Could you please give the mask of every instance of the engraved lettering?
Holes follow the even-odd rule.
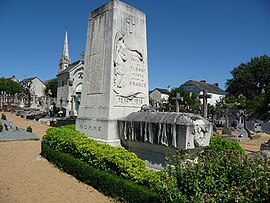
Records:
[[[98,29],[93,29],[92,33],[92,37],[90,46],[91,46],[90,50],[88,63],[89,65],[89,70],[88,75],[89,79],[87,85],[87,94],[101,94],[103,91],[103,86],[104,64],[104,60],[105,56],[104,51],[104,45],[106,30],[107,17],[108,13],[107,12],[93,19],[92,18],[93,27],[97,28]]]

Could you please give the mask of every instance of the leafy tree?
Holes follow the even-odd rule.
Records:
[[[176,97],[176,93],[180,93],[180,96],[183,97],[183,100],[178,102],[180,103],[178,104],[188,106],[192,108],[201,106],[201,103],[192,92],[185,91],[184,89],[179,87],[180,88],[173,88],[170,93],[169,98],[169,103],[174,106],[175,106],[175,100],[172,98]]]
[[[45,90],[45,94],[48,94],[49,90],[50,90],[52,94],[51,93],[51,97],[56,98],[57,96],[57,92],[58,82],[57,78],[50,80],[47,85]]]
[[[230,95],[226,95],[224,98],[223,96],[219,102],[217,102],[216,106],[217,108],[234,109],[245,109],[246,107],[246,100],[245,96],[244,96],[241,94],[237,96]]]
[[[2,78],[0,78],[0,91],[5,91],[7,94],[14,95],[14,94],[22,92],[22,88],[18,83],[8,79]]]
[[[227,81],[226,85],[227,87],[226,91],[230,94],[235,96],[244,95],[247,99],[251,99],[265,92],[266,92],[266,88],[270,83],[270,57],[266,55],[263,55],[263,56],[251,58],[250,62],[245,63],[241,63],[238,67],[234,68],[231,72],[233,78],[228,80]]]
[[[228,105],[233,108],[239,107],[234,104],[239,103],[238,98],[241,94],[245,98],[244,105],[239,105],[243,108],[246,108],[248,112],[257,117],[266,118],[269,108],[268,104],[270,101],[270,57],[264,54],[263,56],[251,58],[251,60],[246,63],[242,63],[231,71],[233,78],[228,80],[226,84],[227,88],[226,90],[229,94],[224,101],[221,101],[220,105]]]

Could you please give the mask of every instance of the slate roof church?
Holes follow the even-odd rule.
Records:
[[[84,55],[82,52],[82,59],[71,63],[71,60],[69,56],[68,41],[68,35],[67,30],[65,34],[64,45],[63,50],[61,55],[59,65],[57,78],[58,80],[57,97],[57,101],[56,106],[60,107],[64,111],[66,112],[66,116],[77,116],[80,103],[81,94],[82,86],[82,82],[84,70]]]

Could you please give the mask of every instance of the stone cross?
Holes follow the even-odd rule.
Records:
[[[176,97],[171,98],[176,101],[176,112],[178,113],[180,108],[179,105],[178,99],[179,101],[183,101],[183,97],[180,97],[180,93],[176,93]]]
[[[203,117],[207,119],[208,108],[206,107],[208,107],[207,104],[207,99],[212,97],[212,95],[207,94],[207,91],[205,90],[203,90],[203,94],[198,96],[200,97],[198,98],[203,99]]]
[[[3,95],[3,91],[1,91],[0,98],[0,108],[2,111],[3,105],[3,99],[2,101],[3,97],[2,99]]]
[[[3,103],[6,103],[6,92],[4,90],[2,96],[3,94]]]
[[[76,99],[74,99],[76,95],[74,95],[74,92],[72,96],[71,94],[71,102],[70,100],[71,104],[71,108],[70,115],[72,117],[74,117],[74,100]]]
[[[134,31],[133,26],[134,28],[135,24],[133,17],[130,16],[128,17],[126,23],[127,21],[127,26],[129,33],[133,34],[133,29]]]

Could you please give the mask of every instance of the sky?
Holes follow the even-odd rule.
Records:
[[[122,0],[126,3],[146,13],[149,81],[149,89],[173,87],[177,87],[189,80],[205,80],[209,83],[218,83],[221,88],[225,89],[225,82],[233,77],[229,72],[242,63],[246,63],[253,57],[264,55],[270,55],[270,0]],[[80,54],[85,50],[88,16],[90,12],[109,1],[107,0],[0,0],[0,77],[10,77],[14,74],[19,80],[36,76],[43,80],[55,78],[58,70],[59,61],[63,47],[66,27],[68,31],[69,51],[70,57],[73,62],[81,58]]]

